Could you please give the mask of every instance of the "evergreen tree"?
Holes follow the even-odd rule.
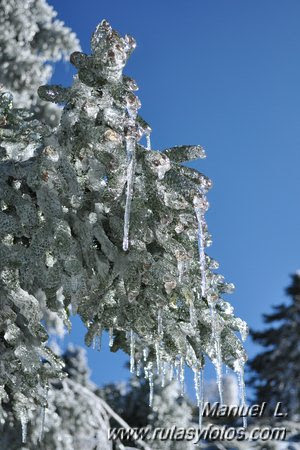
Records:
[[[290,416],[300,414],[300,372],[299,368],[300,356],[299,338],[300,334],[300,273],[297,273],[292,276],[292,283],[286,290],[287,295],[290,297],[290,301],[273,307],[273,313],[264,315],[264,323],[272,325],[262,331],[252,331],[251,334],[254,341],[262,345],[266,350],[255,356],[250,362],[250,367],[253,371],[253,375],[250,381],[256,390],[256,401],[261,402],[266,401],[273,410],[277,402],[282,402],[283,407],[287,409]]]
[[[219,265],[203,251],[211,243],[204,216],[208,204],[205,196],[212,182],[195,170],[180,165],[185,161],[205,156],[201,146],[176,147],[159,152],[150,149],[150,128],[137,112],[140,104],[134,92],[137,88],[135,81],[121,73],[136,42],[129,36],[121,37],[104,20],[96,29],[91,41],[92,55],[74,52],[70,59],[79,71],[71,88],[43,86],[38,89],[42,99],[65,105],[60,124],[55,131],[28,116],[24,111],[13,109],[10,97],[4,93],[1,98],[1,133],[0,193],[2,201],[1,222],[1,301],[5,307],[0,310],[1,342],[5,359],[0,374],[3,400],[7,399],[24,424],[30,414],[29,405],[44,404],[47,380],[62,371],[55,355],[46,349],[47,335],[40,322],[46,309],[59,315],[67,326],[69,311],[78,312],[88,329],[85,343],[90,344],[106,329],[110,331],[112,351],[123,349],[130,354],[130,367],[132,372],[143,363],[145,375],[149,381],[151,398],[154,371],[162,373],[176,369],[183,385],[185,363],[195,371],[196,377],[202,373],[205,354],[213,361],[217,369],[219,392],[222,397],[221,368],[222,362],[242,375],[246,354],[236,332],[245,337],[247,330],[245,322],[234,316],[232,307],[222,299],[222,293],[232,291],[233,286],[213,271]],[[138,143],[145,134],[148,141],[147,148]],[[36,314],[30,313],[31,303],[36,309]],[[196,382],[197,396],[202,395]]]
[[[13,93],[15,106],[22,108],[32,108],[36,116],[50,124],[57,124],[61,109],[40,100],[37,94],[37,90],[40,85],[48,82],[52,74],[52,63],[63,58],[67,58],[71,52],[79,49],[79,44],[75,34],[60,21],[55,19],[56,13],[50,5],[44,0],[0,0],[0,83],[7,90]]]

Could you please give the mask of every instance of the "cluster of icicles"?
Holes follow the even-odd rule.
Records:
[[[127,252],[129,245],[130,209],[133,191],[135,164],[135,140],[132,136],[126,137],[126,149],[128,165],[127,168],[127,187],[124,220],[123,250]],[[161,361],[161,339],[155,343],[156,357],[156,373],[161,376],[162,387],[164,387],[166,377],[171,381],[176,378],[179,382],[181,387],[181,394],[184,395],[184,358],[180,354],[174,362]],[[204,214],[206,210],[206,200],[200,188],[199,191],[199,197],[195,197],[194,202],[194,208],[198,226],[198,241],[199,261],[201,277],[201,293],[202,297],[206,297],[206,281],[205,262],[204,239]],[[221,406],[223,402],[222,375],[222,362],[220,334],[215,308],[215,302],[208,299],[210,310],[212,329],[212,341],[215,348],[216,359],[215,364],[220,402]],[[199,428],[202,424],[202,417],[204,401],[204,368],[194,368],[194,382],[197,404],[199,411]],[[132,330],[126,335],[130,342],[130,371],[140,377],[142,362],[140,359],[135,364],[135,346],[136,336]],[[243,363],[238,360],[235,369],[237,373],[240,399],[240,406],[244,407],[246,403]],[[144,370],[146,379],[148,379],[150,388],[149,403],[151,408],[153,401],[154,377],[153,363],[148,363]],[[159,310],[157,319],[158,323],[158,334],[162,339],[163,333],[163,328],[161,310]],[[196,324],[196,319],[193,305],[191,303],[190,312],[190,318],[192,326]],[[179,280],[181,281],[185,265],[179,262],[178,267],[178,272]],[[151,128],[146,135],[147,144],[146,148],[151,151],[151,145],[150,136]],[[109,342],[109,346],[113,346],[113,330],[111,327],[109,331],[110,337]],[[146,363],[149,350],[145,348],[143,354],[144,363]],[[135,121],[136,115],[128,109],[130,120]],[[247,419],[243,416],[243,426],[247,427]]]
[[[175,379],[180,383],[181,389],[181,395],[184,395],[185,377],[185,366],[184,357],[180,354],[174,362],[161,360],[161,349],[163,333],[163,327],[161,311],[159,309],[157,318],[158,334],[161,338],[155,343],[156,357],[156,372],[161,378],[162,387],[164,387],[166,380],[171,381]],[[135,137],[129,135],[126,139],[127,169],[127,175],[126,198],[124,218],[123,251],[127,251],[129,247],[130,212],[132,199],[135,169],[135,148],[136,144]],[[152,361],[147,363],[149,348],[144,348],[143,353],[143,360],[135,360],[135,354],[136,336],[132,329],[127,335],[130,349],[130,372],[140,376],[143,364],[144,363],[144,373],[145,377],[149,382],[149,406],[152,407],[154,390],[154,369]],[[201,277],[201,293],[202,297],[206,296],[206,281],[205,262],[204,239],[204,227],[205,199],[203,194],[200,189],[200,196],[194,200],[194,206],[195,214],[198,224],[198,241],[199,261]],[[216,359],[215,364],[220,402],[221,406],[223,402],[222,375],[222,361],[220,335],[214,302],[208,300],[210,307],[210,311],[212,327],[212,341],[215,348]],[[193,368],[195,392],[199,411],[199,426],[201,429],[204,401],[204,368]],[[245,407],[246,401],[243,363],[238,361],[235,370],[237,372],[240,401],[240,406]],[[101,350],[101,337],[102,331],[93,339],[93,348]],[[196,319],[193,305],[191,303],[190,312],[190,318],[192,326],[196,324]],[[42,440],[45,418],[45,407],[42,407],[42,415],[40,437]],[[26,421],[21,421],[22,425],[22,437],[23,443],[26,442]],[[150,127],[146,134],[146,148],[151,151],[150,131]],[[109,347],[113,347],[113,327],[109,328]],[[178,265],[179,279],[181,279],[183,274],[184,266],[180,264]],[[134,111],[129,111],[130,120],[135,121],[136,115]],[[247,419],[243,416],[243,426],[247,427]]]

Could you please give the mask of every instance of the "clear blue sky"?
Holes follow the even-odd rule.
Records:
[[[152,142],[155,150],[182,144],[200,144],[206,149],[207,159],[193,165],[214,180],[209,197],[211,208],[207,215],[208,226],[213,236],[213,245],[207,252],[220,262],[220,273],[236,285],[236,292],[229,298],[239,316],[246,320],[251,327],[258,328],[262,326],[262,313],[270,311],[270,305],[284,301],[283,289],[289,284],[289,275],[300,267],[300,182],[300,0],[190,0],[172,1],[154,0],[147,2],[136,0],[86,1],[48,0],[58,12],[58,16],[77,33],[84,51],[89,52],[90,35],[98,22],[105,18],[122,34],[132,34],[139,44],[124,72],[136,79],[140,88],[139,95],[142,102],[141,114],[153,126]],[[88,354],[94,380],[99,383],[128,378],[128,371],[123,366],[126,356],[111,354],[105,349],[100,353],[90,350]],[[53,79],[55,83],[70,85],[72,70],[63,64],[59,64]],[[76,319],[70,340],[82,344],[83,328]],[[248,339],[246,346],[249,356],[253,356],[258,348]]]

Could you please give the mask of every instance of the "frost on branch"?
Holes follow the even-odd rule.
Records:
[[[39,99],[37,95],[39,84],[49,82],[53,71],[51,63],[67,57],[73,51],[79,49],[79,44],[75,34],[60,21],[55,18],[57,13],[53,9],[45,0],[0,0],[0,84],[13,93],[15,105],[21,108],[31,108],[35,115],[50,124],[56,125],[59,119],[60,109],[55,105],[51,105]]]
[[[69,347],[63,358],[65,362],[65,370],[69,375],[62,382],[56,379],[51,380],[48,391],[47,400],[47,408],[40,407],[30,413],[27,434],[27,443],[22,445],[21,439],[20,426],[11,414],[6,423],[0,427],[0,448],[12,450],[36,449],[51,450],[112,450],[112,443],[108,439],[107,433],[110,425],[109,421],[110,417],[106,410],[107,405],[97,394],[96,386],[89,380],[89,369],[86,363],[86,357],[82,348]]]
[[[1,169],[1,193],[3,200],[3,248],[2,267],[16,275],[15,290],[18,286],[29,294],[39,299],[42,291],[50,311],[59,312],[67,322],[66,310],[71,306],[73,313],[78,312],[87,327],[86,344],[94,343],[103,330],[110,330],[112,352],[121,348],[131,355],[131,368],[140,371],[142,365],[151,387],[155,372],[176,373],[183,388],[185,363],[197,372],[203,368],[205,354],[213,361],[221,378],[221,362],[235,370],[237,361],[245,362],[245,351],[235,331],[245,332],[246,323],[234,317],[232,307],[220,297],[233,289],[222,276],[213,272],[219,265],[204,252],[211,242],[204,216],[207,205],[205,196],[212,183],[203,174],[180,164],[190,158],[205,157],[201,146],[182,146],[159,152],[139,144],[140,139],[150,134],[150,127],[138,114],[140,103],[134,92],[137,88],[136,82],[121,72],[136,42],[130,36],[120,37],[105,20],[97,28],[92,38],[92,54],[72,53],[71,61],[79,71],[69,90],[58,86],[43,86],[38,89],[41,98],[65,104],[59,128],[50,134],[46,127],[39,129],[35,122],[30,125],[31,138],[23,131],[25,126],[8,125],[4,125],[3,161]],[[13,141],[13,133],[18,133],[19,151]],[[201,255],[198,248],[200,227],[201,232]]]
[[[58,87],[42,86],[39,91],[41,98],[64,98],[65,107],[58,133],[56,147],[60,156],[56,172],[62,174],[67,166],[72,174],[72,188],[66,188],[63,193],[65,199],[72,195],[73,205],[66,204],[71,233],[79,245],[81,267],[75,277],[85,282],[76,287],[81,300],[66,292],[66,300],[70,299],[88,327],[87,344],[103,329],[114,329],[113,351],[122,348],[131,354],[131,360],[142,361],[144,347],[148,348],[148,356],[144,365],[151,384],[153,370],[159,370],[162,363],[176,366],[181,358],[191,367],[198,369],[204,365],[204,355],[208,355],[217,367],[219,375],[221,361],[234,369],[236,360],[245,360],[244,349],[234,332],[245,329],[244,322],[234,317],[232,308],[220,296],[232,290],[232,285],[225,283],[224,278],[212,271],[218,264],[203,251],[211,243],[204,217],[207,205],[205,196],[211,185],[210,180],[199,172],[181,165],[182,161],[205,156],[201,146],[180,146],[160,152],[149,150],[138,143],[141,137],[149,134],[149,127],[138,114],[140,103],[134,92],[137,87],[135,82],[121,72],[135,46],[134,40],[128,36],[120,37],[105,20],[97,28],[92,38],[92,55],[77,52],[71,56],[71,61],[78,69],[78,76],[69,90],[65,91]],[[201,216],[201,237],[202,255],[198,256],[199,220]],[[163,336],[157,324],[159,313],[163,329]],[[126,339],[126,334],[135,338],[134,352],[131,339]],[[191,306],[194,314],[191,321]]]

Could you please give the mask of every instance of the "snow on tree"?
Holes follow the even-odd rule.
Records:
[[[260,332],[256,331],[251,332],[253,340],[265,347],[265,350],[254,357],[250,362],[250,367],[253,371],[253,375],[251,381],[256,391],[256,398],[258,402],[266,401],[269,408],[273,409],[277,402],[282,402],[283,406],[288,410],[290,417],[300,414],[300,368],[299,364],[300,358],[299,335],[300,337],[300,272],[296,272],[292,277],[292,284],[286,289],[286,293],[291,297],[289,303],[284,303],[273,307],[273,313],[264,315],[264,323],[272,325]]]
[[[176,374],[183,388],[185,364],[193,369],[199,406],[203,395],[200,380],[203,376],[204,356],[208,356],[216,366],[219,390],[222,401],[222,363],[239,373],[242,404],[244,400],[243,366],[246,359],[244,348],[236,333],[245,338],[247,333],[246,323],[234,315],[232,306],[222,299],[222,294],[232,291],[234,285],[225,283],[223,276],[214,272],[219,264],[204,252],[211,242],[204,216],[208,206],[206,194],[211,186],[210,180],[196,170],[183,166],[181,162],[205,157],[201,146],[179,146],[159,152],[150,149],[150,127],[138,114],[140,103],[134,92],[137,88],[135,81],[122,73],[127,60],[135,47],[135,40],[128,36],[122,37],[105,21],[101,21],[91,39],[92,55],[74,52],[70,60],[79,71],[71,87],[41,86],[38,93],[43,100],[65,105],[60,124],[54,131],[13,108],[8,94],[2,93],[0,192],[2,201],[1,224],[1,297],[8,310],[1,310],[0,323],[3,331],[1,343],[5,356],[1,373],[2,398],[14,401],[14,409],[25,424],[28,404],[42,404],[45,400],[47,377],[61,370],[56,358],[45,346],[47,335],[40,323],[42,311],[57,312],[67,326],[70,307],[81,316],[88,329],[85,342],[89,345],[100,337],[103,330],[110,330],[112,351],[122,349],[130,354],[131,372],[143,368],[150,385],[150,404],[155,371],[163,376]],[[147,147],[138,143],[143,136],[147,136]],[[31,305],[35,305],[37,313],[32,316]],[[37,397],[42,388],[43,396]]]
[[[188,441],[178,441],[168,438],[168,430],[175,426],[186,428],[198,426],[192,420],[192,406],[185,396],[182,396],[180,383],[176,380],[170,381],[169,379],[163,380],[162,376],[154,378],[153,406],[149,407],[148,394],[148,387],[146,382],[133,375],[128,385],[121,384],[113,385],[114,384],[107,385],[100,389],[99,393],[112,408],[133,428],[139,428],[146,427],[152,430],[159,428],[166,429],[156,439],[147,441],[150,448],[154,450],[166,450],[170,449],[187,450],[194,448],[194,445]],[[123,445],[134,444],[124,440]]]
[[[223,384],[224,394],[223,399],[225,405],[239,405],[239,388],[236,376],[230,374],[223,376]],[[210,380],[205,384],[204,393],[204,397],[206,402],[214,403],[219,401],[219,395],[217,386],[215,380]]]
[[[2,424],[12,412],[20,421],[23,428],[23,441],[26,437],[26,424],[32,409],[35,409],[37,404],[42,405],[46,402],[46,387],[48,379],[59,375],[62,371],[62,362],[46,346],[48,336],[41,322],[43,315],[42,309],[36,297],[28,292],[25,285],[28,272],[33,268],[38,271],[34,257],[27,252],[30,242],[31,228],[39,229],[42,248],[45,244],[42,237],[43,229],[39,224],[41,217],[35,207],[36,195],[26,184],[26,172],[29,177],[33,174],[23,166],[18,166],[16,161],[30,156],[41,144],[41,136],[45,127],[36,120],[31,120],[27,112],[12,110],[12,100],[11,95],[3,92],[0,96],[1,134],[0,195],[1,199],[0,223],[0,232],[1,240],[0,249],[1,271],[0,279],[1,291],[0,301],[1,357],[0,381],[1,391],[1,405],[0,413]],[[31,249],[36,248],[37,254],[41,251],[37,246],[37,240]],[[61,311],[60,307],[55,311]],[[22,275],[22,264],[24,270]]]
[[[90,375],[84,350],[70,346],[63,356],[66,371],[69,376],[62,381],[52,379],[48,390],[47,408],[31,411],[26,445],[22,443],[21,432],[18,433],[19,426],[12,414],[1,429],[0,438],[0,447],[12,450],[20,450],[26,448],[42,448],[46,450],[112,450],[112,442],[108,441],[109,415],[105,408],[105,403],[95,393],[95,386],[90,380]]]
[[[40,100],[37,94],[37,90],[40,85],[48,82],[52,74],[52,63],[69,56],[71,52],[79,49],[79,44],[75,34],[60,21],[55,19],[56,13],[50,5],[44,0],[0,0],[0,83],[13,94],[16,107],[32,108],[36,115],[51,124],[57,124],[60,113],[60,109]]]
[[[191,406],[181,394],[181,385],[176,381],[168,382],[162,387],[159,379],[156,380],[153,401],[153,407],[150,411],[148,418],[148,423],[154,428],[158,428],[170,429],[175,426],[187,429],[192,426],[195,427],[198,425],[192,423],[192,410]],[[170,449],[183,450],[190,450],[194,449],[194,444],[190,441],[179,441],[167,439],[168,440],[155,439],[150,443],[152,450],[166,450]],[[166,439],[167,436],[165,431],[160,437]]]

